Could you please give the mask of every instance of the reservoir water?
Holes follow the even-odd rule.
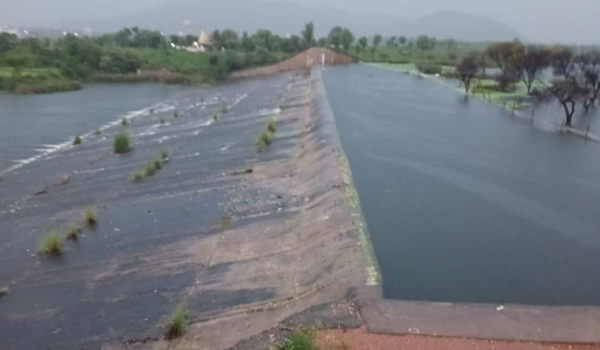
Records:
[[[74,92],[38,95],[19,95],[0,93],[0,166],[0,171],[6,169],[20,161],[34,156],[43,150],[68,140],[76,135],[80,135],[137,110],[171,99],[185,92],[190,91],[190,87],[156,84],[92,84],[79,91]]]
[[[383,291],[386,298],[410,300],[557,305],[600,305],[600,144],[533,125],[528,121],[513,117],[505,110],[462,95],[439,82],[367,66],[328,67],[323,73],[325,85],[344,149],[348,157],[362,207],[383,277]]]

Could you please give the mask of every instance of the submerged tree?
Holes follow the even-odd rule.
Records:
[[[550,53],[546,48],[535,46],[528,46],[525,51],[521,50],[515,50],[512,62],[521,79],[526,86],[527,90],[527,94],[531,94],[532,87],[539,73],[550,64],[549,57],[550,59]]]
[[[584,98],[587,92],[580,84],[576,77],[569,77],[566,79],[558,79],[552,82],[551,86],[548,87],[542,97],[547,98],[551,98],[553,97],[559,101],[563,108],[565,113],[565,125],[570,126],[572,121],[572,118],[575,112],[577,103]]]
[[[582,76],[583,86],[586,91],[583,101],[583,106],[585,111],[588,112],[590,107],[593,106],[598,98],[600,90],[600,52],[596,51],[592,51],[581,55],[576,59],[576,63]]]
[[[479,68],[478,66],[476,57],[473,54],[462,59],[460,63],[456,66],[456,73],[458,78],[461,82],[465,89],[465,91],[468,95],[472,80],[476,77]]]

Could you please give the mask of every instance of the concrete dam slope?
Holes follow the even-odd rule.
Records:
[[[89,134],[79,146],[68,146],[1,176],[0,189],[0,287],[9,289],[0,299],[0,350],[50,349],[164,349],[169,346],[163,338],[168,314],[178,302],[188,306],[191,322],[183,337],[171,345],[172,349],[222,349],[275,326],[279,322],[314,305],[355,298],[377,298],[381,292],[373,283],[373,269],[367,269],[360,218],[347,199],[348,178],[343,169],[333,121],[321,113],[320,78],[305,70],[293,75],[283,74],[220,85],[167,102],[163,108],[148,111],[130,119],[127,125],[115,124],[98,135]],[[97,209],[97,226],[84,225],[76,241],[65,240],[58,258],[37,253],[38,240],[48,231],[57,227],[63,235],[70,223],[83,223],[82,213],[87,206]],[[169,158],[156,173],[134,183],[129,175],[165,150]],[[113,136],[119,132],[129,132],[133,149],[122,156],[112,153]],[[256,139],[269,120],[277,127],[265,151],[257,152]]]
[[[268,75],[283,72],[297,70],[309,67],[324,65],[343,65],[357,63],[357,60],[349,56],[324,48],[311,48],[293,57],[274,65],[234,72],[229,77],[233,79]]]

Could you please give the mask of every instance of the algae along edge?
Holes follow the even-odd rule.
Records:
[[[358,240],[358,246],[364,259],[363,264],[367,278],[365,286],[378,286],[381,293],[381,274],[368,229],[353,180],[349,163],[340,141],[339,135],[335,121],[335,115],[331,109],[323,82],[322,74],[320,68],[313,68],[312,72],[315,85],[318,105],[320,106],[319,112],[322,116],[325,123],[329,123],[332,131],[332,140],[336,154],[336,167],[339,171],[342,178],[341,188],[337,189],[343,192],[344,204],[347,209],[351,212]]]

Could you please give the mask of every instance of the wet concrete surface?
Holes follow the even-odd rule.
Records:
[[[323,125],[315,100],[315,80],[306,71],[220,85],[200,94],[189,94],[165,104],[159,109],[139,115],[126,126],[116,125],[104,130],[101,136],[87,135],[81,145],[67,147],[4,175],[0,183],[0,287],[7,286],[11,292],[0,300],[0,349],[39,349],[162,348],[162,328],[171,307],[181,301],[189,307],[192,323],[189,332],[170,348],[223,348],[271,327],[279,321],[312,305],[364,295],[377,296],[378,288],[365,286],[366,275],[357,236],[358,218],[344,205],[343,192],[338,189],[342,178],[336,166],[337,145],[332,139],[332,122]],[[64,241],[62,256],[51,258],[35,253],[39,236],[53,228],[63,228],[70,222],[81,222],[82,211],[91,205],[98,210],[98,225],[84,228],[77,242]],[[159,156],[162,150],[169,152],[169,160],[155,175],[135,184],[128,175],[143,166],[149,158]],[[275,118],[277,129],[273,142],[264,153],[257,154],[254,143],[267,120]],[[126,130],[132,137],[132,152],[115,156],[111,146],[114,133]],[[229,110],[215,123],[213,114],[220,113],[224,102]],[[239,174],[252,168],[252,174]],[[176,107],[179,117],[172,116]]]

